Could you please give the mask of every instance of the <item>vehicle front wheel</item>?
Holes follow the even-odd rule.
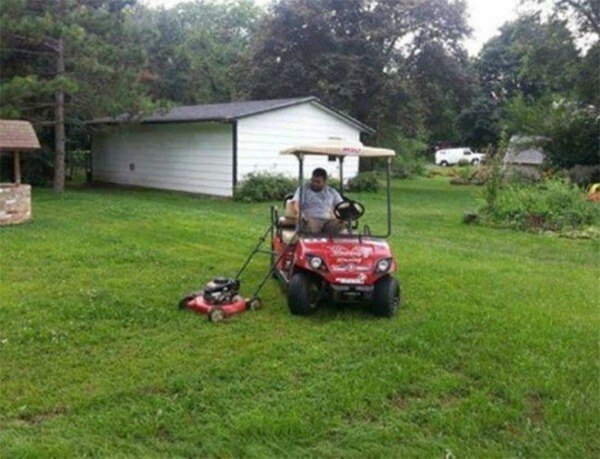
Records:
[[[316,282],[309,274],[302,272],[298,272],[292,276],[291,280],[288,287],[288,305],[292,314],[305,316],[314,313],[317,308],[319,297],[319,290]]]
[[[478,165],[479,161],[480,160],[474,159],[471,162],[471,163],[473,166]]]
[[[393,276],[385,276],[378,280],[374,287],[373,296],[373,311],[376,315],[386,317],[391,317],[395,315],[401,304],[401,296],[399,283]]]

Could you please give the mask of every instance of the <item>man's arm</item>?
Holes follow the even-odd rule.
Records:
[[[340,203],[343,202],[344,199],[343,198],[340,194],[335,188],[331,188],[331,189],[333,192],[333,205],[334,207]]]

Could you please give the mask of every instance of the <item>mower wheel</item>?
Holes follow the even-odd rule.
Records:
[[[194,292],[189,294],[185,296],[179,301],[178,305],[179,309],[185,309],[189,301],[199,296],[203,296],[203,291],[197,291],[199,292]]]
[[[215,308],[209,313],[208,317],[209,321],[214,322],[219,322],[225,319],[225,314],[223,310],[219,308]]]
[[[393,276],[385,276],[378,280],[374,287],[373,296],[373,311],[376,315],[384,317],[391,317],[395,315],[400,306],[401,302],[400,286],[398,281]]]
[[[288,305],[292,314],[305,316],[314,313],[317,308],[319,297],[319,292],[317,284],[311,276],[307,273],[302,272],[298,272],[292,276],[288,288]]]
[[[248,310],[254,311],[260,309],[262,306],[262,301],[257,297],[248,301],[246,306]]]

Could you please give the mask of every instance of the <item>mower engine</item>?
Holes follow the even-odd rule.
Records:
[[[203,289],[203,297],[206,302],[213,305],[222,305],[226,303],[232,303],[235,301],[235,297],[239,296],[240,286],[240,281],[235,279],[230,279],[222,277],[218,277],[207,283]]]

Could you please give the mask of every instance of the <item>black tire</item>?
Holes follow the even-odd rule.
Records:
[[[474,159],[471,162],[471,163],[473,166],[478,165],[479,161],[480,160]]]
[[[445,161],[441,161],[440,164],[440,166],[444,167],[448,167],[449,165],[449,163],[448,162],[444,160]]]
[[[304,316],[309,315],[315,312],[317,308],[319,297],[319,292],[317,284],[312,276],[303,272],[299,272],[294,274],[289,284],[287,293],[288,299],[288,305],[292,314]]]
[[[223,310],[219,308],[216,308],[211,311],[208,315],[208,319],[209,321],[214,323],[223,321],[225,318],[225,314]]]
[[[399,308],[401,303],[400,283],[392,276],[385,276],[378,280],[374,287],[373,296],[373,311],[376,315],[384,317],[391,317],[395,315]]]
[[[255,311],[261,308],[262,306],[262,301],[258,297],[254,298],[253,298],[247,302],[246,307],[247,310]]]

